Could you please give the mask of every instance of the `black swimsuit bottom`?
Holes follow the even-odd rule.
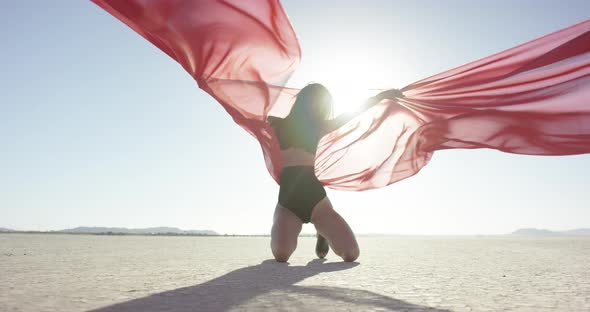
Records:
[[[303,223],[309,223],[311,218],[312,211],[316,204],[327,196],[323,186],[315,175],[313,166],[290,166],[284,167],[281,173],[279,199],[280,204],[291,211],[300,218]]]

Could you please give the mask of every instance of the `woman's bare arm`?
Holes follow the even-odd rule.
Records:
[[[392,99],[405,97],[402,92],[396,89],[391,89],[382,92],[373,97],[369,98],[366,102],[355,110],[355,111],[343,113],[328,122],[326,133],[330,132],[340,127],[363,112],[369,109],[381,101],[385,99]]]

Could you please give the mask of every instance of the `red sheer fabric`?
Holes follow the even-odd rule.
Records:
[[[406,97],[398,101],[386,100],[359,115],[321,140],[316,156],[315,172],[322,183],[334,189],[363,190],[382,187],[416,174],[430,159],[435,150],[457,148],[490,148],[512,153],[542,155],[590,154],[590,21],[589,20],[516,47],[414,83],[402,89]],[[140,34],[182,65],[198,83],[199,87],[214,97],[227,111],[237,123],[257,138],[262,147],[268,170],[278,183],[282,164],[278,142],[266,120],[267,115],[284,117],[290,111],[294,94],[299,90],[283,87],[298,63],[301,55],[296,36],[278,0],[245,1],[241,0],[142,0],[92,0],[97,4]]]
[[[270,111],[275,115],[287,115],[292,104],[291,100],[298,90],[283,87],[299,63],[301,53],[296,36],[286,15],[278,0],[259,0],[255,1],[229,0],[92,0],[98,5],[130,27],[179,63],[197,82],[200,88],[215,98],[239,125],[257,138],[262,147],[267,167],[274,179],[278,181],[282,166],[279,145],[272,129],[265,121]]]
[[[590,20],[583,22],[513,48],[411,84],[401,89],[407,97],[397,102],[384,102],[361,115],[352,122],[324,138],[317,155],[316,172],[322,182],[339,189],[360,190],[382,187],[415,174],[428,162],[435,150],[457,148],[490,148],[512,153],[539,155],[562,155],[590,153]]]

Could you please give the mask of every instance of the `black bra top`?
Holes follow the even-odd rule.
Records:
[[[284,122],[285,119],[269,116],[268,120],[273,128],[280,144],[281,150],[284,150],[292,147],[302,149],[315,155],[319,141],[321,137],[318,133],[319,132],[311,127],[305,125],[297,127],[291,126]]]

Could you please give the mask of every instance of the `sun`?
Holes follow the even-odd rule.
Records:
[[[373,95],[371,90],[361,87],[358,85],[350,83],[327,80],[324,84],[329,90],[332,95],[335,115],[356,110],[360,106],[370,97]]]
[[[402,79],[409,70],[409,65],[403,62],[402,58],[393,54],[384,52],[367,43],[353,46],[347,41],[339,44],[337,40],[328,45],[324,44],[311,45],[305,51],[303,60],[291,81],[296,86],[302,87],[311,82],[320,83],[327,87],[334,99],[334,111],[335,115],[347,112],[353,111],[363,104],[369,98],[386,89],[400,88]]]
[[[318,61],[302,68],[302,76],[313,77],[312,81],[307,80],[305,83],[314,82],[320,83],[327,87],[332,95],[334,102],[334,111],[335,115],[356,110],[357,108],[365,103],[367,99],[386,89],[393,88],[393,81],[390,77],[386,77],[378,72],[383,71],[383,65],[360,54],[338,54],[334,52],[335,56],[322,58],[318,57]]]
[[[317,82],[321,83],[328,88],[333,98],[334,111],[335,115],[356,110],[360,106],[369,98],[380,91],[375,89],[375,85],[371,86],[371,79],[363,79],[368,75],[360,69],[349,66],[344,71],[339,62],[327,62],[322,65],[322,70],[315,71],[314,76],[318,77]]]

